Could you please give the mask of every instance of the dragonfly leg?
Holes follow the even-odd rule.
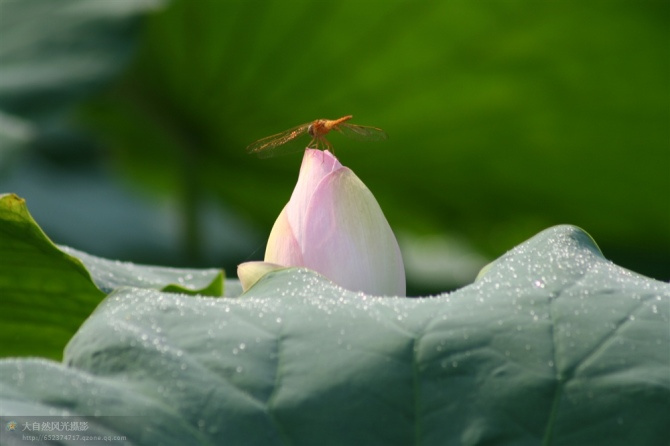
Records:
[[[329,150],[334,156],[334,149],[332,144],[324,137],[321,138],[324,146],[324,149],[322,150]]]

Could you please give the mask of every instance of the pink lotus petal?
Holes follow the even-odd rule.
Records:
[[[304,265],[321,273],[338,284],[350,290],[382,295],[405,295],[405,272],[398,244],[390,227],[373,195],[354,173],[349,168],[341,168],[324,179],[315,191],[310,205],[306,211],[305,241],[302,245]]]
[[[282,211],[274,225],[267,245],[265,261],[287,266],[302,266],[315,270],[347,289],[378,295],[405,295],[405,275],[401,254],[395,237],[377,202],[370,191],[350,169],[343,167],[330,152],[308,149],[305,153],[298,181],[289,202]]]
[[[308,206],[312,198],[313,192],[321,181],[331,173],[342,167],[339,161],[330,152],[311,149],[307,149],[303,158],[297,184],[286,207],[290,224],[294,230],[295,237],[300,241],[303,232],[304,224],[304,211]]]
[[[265,261],[287,266],[302,266],[304,263],[301,246],[295,235],[297,233],[289,221],[287,209],[290,205],[286,205],[275,222],[271,231],[266,248],[265,255]]]

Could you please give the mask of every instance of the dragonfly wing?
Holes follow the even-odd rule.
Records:
[[[338,125],[335,129],[351,139],[362,141],[379,141],[387,139],[387,134],[381,129],[373,127],[344,123]]]
[[[273,156],[282,153],[288,153],[291,151],[296,151],[295,148],[286,148],[285,144],[302,135],[308,131],[309,124],[303,124],[280,133],[263,138],[247,146],[246,152],[250,154],[255,154],[263,158]]]

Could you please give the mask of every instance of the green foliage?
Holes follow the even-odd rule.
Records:
[[[0,26],[2,30],[0,45],[1,76],[0,85],[0,139],[4,149],[19,148],[42,139],[54,145],[63,132],[57,121],[75,103],[102,86],[119,73],[128,59],[134,46],[133,37],[137,28],[139,15],[159,5],[162,0],[118,0],[111,2],[88,2],[84,0],[62,0],[57,3],[40,0],[13,1],[1,0],[0,5]],[[0,151],[0,163],[8,156],[8,151]]]
[[[351,166],[377,197],[393,227],[416,233],[456,233],[492,257],[547,226],[569,222],[588,228],[597,237],[605,252],[625,265],[658,278],[668,278],[670,246],[670,208],[658,203],[658,191],[670,191],[668,136],[670,81],[670,36],[666,21],[668,4],[657,2],[358,2],[348,1],[315,5],[309,2],[205,2],[178,1],[149,21],[136,64],[114,91],[89,106],[87,118],[102,132],[125,169],[144,185],[181,196],[203,190],[214,192],[225,203],[254,218],[267,229],[289,197],[299,161],[298,156],[261,160],[246,156],[243,148],[254,140],[316,118],[354,114],[354,122],[382,127],[390,136],[384,143],[355,143],[336,135],[331,139],[343,164]]]
[[[113,261],[93,256],[66,246],[59,246],[61,250],[81,260],[90,273],[97,286],[106,293],[110,292],[119,287],[134,287],[156,289],[169,292],[218,297],[224,295],[224,278],[223,271],[219,269],[193,269],[138,265],[128,262]]]
[[[214,296],[221,296],[223,292],[223,276],[221,270],[193,270],[136,265],[102,259],[68,248],[55,246],[42,231],[30,215],[23,200],[15,195],[0,195],[0,292],[4,309],[0,314],[0,356],[26,356],[31,355],[60,359],[64,346],[106,294],[116,288],[124,286],[139,286],[149,289]]]
[[[0,314],[0,356],[30,355],[60,358],[64,346],[105,295],[96,287],[81,261],[58,249],[39,228],[28,212],[24,200],[14,195],[2,195],[0,199],[0,288],[3,310]]]
[[[303,1],[257,3],[240,1],[206,2],[175,0],[140,26],[139,16],[162,5],[158,0],[61,1],[56,9],[49,0],[2,1],[0,52],[0,145],[19,147],[37,139],[40,152],[19,157],[33,169],[15,173],[26,182],[0,180],[0,189],[53,202],[58,194],[31,185],[53,180],[54,170],[71,179],[77,169],[95,172],[81,180],[111,188],[109,177],[96,171],[100,164],[117,168],[116,172],[180,203],[183,258],[168,260],[156,247],[123,246],[123,231],[108,233],[118,239],[123,258],[164,259],[169,264],[203,264],[203,245],[210,245],[202,203],[212,197],[256,234],[266,234],[290,194],[299,162],[297,155],[262,161],[245,155],[244,148],[251,141],[313,119],[353,114],[355,122],[382,127],[390,136],[384,143],[356,143],[335,135],[332,140],[343,163],[353,168],[375,194],[393,227],[410,234],[443,235],[462,240],[490,259],[543,228],[566,221],[590,229],[609,257],[632,269],[660,279],[670,279],[670,208],[657,200],[659,192],[670,190],[668,135],[670,86],[668,4],[661,2],[467,2],[341,1],[323,6]],[[132,66],[115,85],[86,106],[79,115],[97,140],[105,142],[108,153],[62,130],[63,112],[114,78],[131,55],[141,28],[140,49]],[[74,218],[51,236],[71,244],[90,222]],[[263,239],[246,238],[236,257],[227,249],[226,264],[231,266],[258,248]],[[105,256],[105,247],[92,243],[79,247]],[[47,173],[33,168],[49,160]],[[133,211],[129,206],[119,206],[119,216]]]
[[[64,124],[72,108],[118,75],[133,52],[141,15],[162,5],[162,1],[0,0],[0,181],[12,173],[10,158],[53,171],[68,166],[86,170],[86,184],[99,185],[98,161],[110,159],[138,184],[182,200],[186,241],[193,246],[199,239],[198,205],[209,195],[268,229],[294,186],[298,157],[262,160],[245,156],[243,148],[254,140],[316,118],[354,114],[354,122],[384,128],[391,138],[382,144],[360,144],[332,137],[338,155],[374,192],[393,227],[414,233],[462,235],[489,255],[502,252],[542,228],[568,220],[590,229],[610,256],[654,276],[668,278],[670,211],[658,195],[670,189],[667,100],[670,90],[668,4],[659,2],[328,2],[176,1],[146,22],[134,66],[113,87],[80,109],[79,117],[109,149],[104,156]],[[308,270],[287,270],[270,274],[242,296],[238,281],[224,281],[222,271],[166,268],[111,261],[53,243],[33,220],[21,198],[0,194],[0,356],[40,356],[0,360],[0,423],[38,414],[95,415],[89,433],[126,435],[132,444],[573,444],[656,445],[670,437],[666,414],[670,411],[670,287],[607,262],[589,236],[571,225],[548,229],[489,265],[475,283],[449,294],[424,299],[384,298],[349,293]],[[91,214],[110,203],[101,198],[85,210]],[[68,226],[75,238],[83,229],[75,217]],[[2,428],[0,444],[19,440]]]
[[[573,226],[560,226],[546,230],[493,263],[476,283],[450,294],[425,299],[383,298],[347,292],[310,271],[291,269],[272,273],[239,298],[217,299],[170,294],[148,289],[126,288],[113,292],[96,310],[67,345],[63,364],[33,359],[15,359],[0,361],[0,400],[5,420],[38,413],[95,415],[88,433],[125,435],[132,444],[228,444],[232,445],[317,444],[465,444],[566,445],[571,444],[660,445],[670,434],[666,418],[670,405],[670,337],[667,328],[670,317],[670,286],[624,270],[605,260],[589,236]]]

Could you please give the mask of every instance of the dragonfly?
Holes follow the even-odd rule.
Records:
[[[323,119],[318,119],[261,139],[249,145],[246,149],[246,153],[255,154],[262,158],[266,158],[300,150],[285,144],[307,133],[312,138],[306,148],[327,149],[334,153],[333,145],[324,137],[333,129],[355,140],[368,141],[378,141],[387,139],[387,134],[379,128],[348,123],[353,115],[348,115],[335,120]]]

